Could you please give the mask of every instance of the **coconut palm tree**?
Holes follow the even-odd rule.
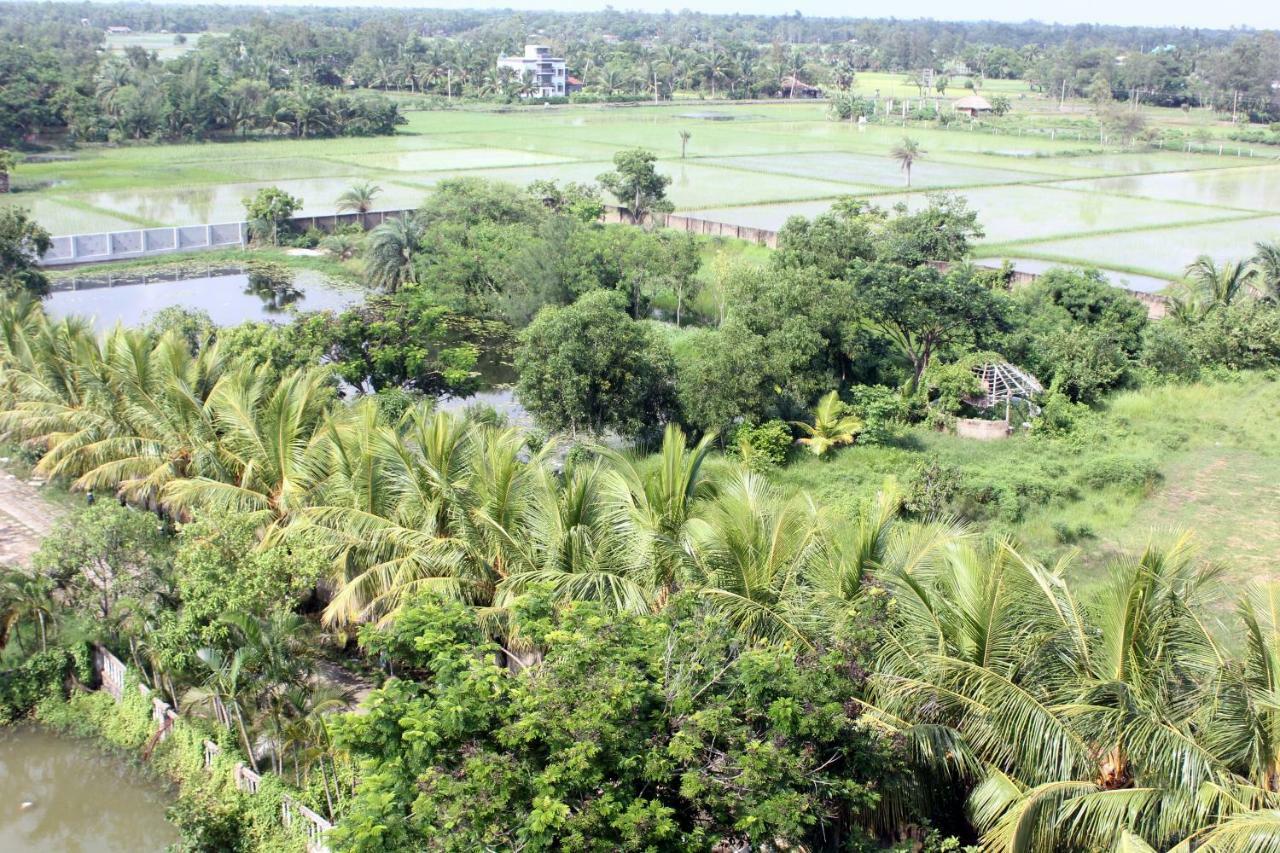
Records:
[[[268,365],[251,368],[246,366],[222,377],[209,394],[208,413],[217,435],[215,451],[218,469],[167,481],[160,494],[161,501],[184,513],[198,509],[251,514],[267,525],[282,525],[308,505],[327,477],[319,435],[334,394],[326,371],[300,369],[280,379]]]
[[[720,485],[717,496],[691,524],[691,584],[697,595],[726,618],[746,640],[787,641],[811,648],[817,614],[808,605],[808,574],[829,556],[827,522],[811,501],[788,498],[761,476],[743,469]]]
[[[371,404],[347,419],[334,423],[326,433],[324,449],[332,469],[324,501],[304,510],[301,518],[324,533],[334,565],[337,591],[326,609],[325,622],[339,625],[394,618],[406,597],[427,590],[478,606],[489,606],[506,563],[486,533],[508,515],[503,500],[518,500],[515,496],[492,497],[485,518],[472,513],[478,502],[472,492],[475,432],[466,421],[445,413],[432,413],[422,408],[412,410],[399,430],[380,422]],[[512,465],[503,465],[508,488],[517,491],[523,486]],[[507,448],[514,458],[513,439],[506,438]]]
[[[19,628],[25,623],[31,624],[39,640],[40,652],[47,649],[49,628],[53,625],[56,611],[52,597],[51,586],[47,579],[33,575],[21,570],[5,568],[0,570],[0,651],[4,650],[10,640],[16,637]]]
[[[603,450],[604,455],[612,464],[607,488],[611,491],[615,527],[626,531],[641,562],[651,568],[652,576],[647,583],[656,592],[656,604],[660,607],[689,575],[691,548],[691,525],[700,507],[714,492],[714,486],[706,472],[706,464],[716,436],[708,432],[694,447],[689,448],[684,434],[677,426],[667,425],[661,447],[655,458],[644,460],[612,450]]]
[[[913,166],[917,160],[921,159],[923,152],[917,141],[909,137],[904,137],[901,142],[896,145],[891,149],[890,156],[898,162],[905,175],[906,186],[910,187]]]
[[[253,770],[258,773],[259,768],[245,711],[252,708],[253,688],[245,663],[250,651],[238,648],[228,656],[213,648],[201,648],[195,653],[204,670],[202,683],[187,690],[183,698],[184,708],[199,713],[207,713],[237,733],[242,748]]]
[[[569,467],[560,475],[544,467],[538,468],[534,493],[518,526],[504,530],[510,553],[509,573],[498,586],[494,605],[505,609],[533,585],[546,586],[554,596],[566,601],[581,600],[599,601],[616,611],[644,613],[653,609],[653,590],[642,559],[631,547],[631,540],[614,525],[615,516],[607,485],[607,474],[600,462]]]
[[[411,215],[388,219],[370,231],[366,240],[365,261],[366,275],[370,284],[394,293],[404,283],[417,283],[414,256],[420,245],[425,229],[417,217]]]
[[[807,435],[799,439],[799,443],[805,446],[816,456],[823,456],[836,447],[852,444],[856,435],[863,427],[862,421],[850,413],[844,403],[839,398],[837,390],[832,390],[821,398],[814,412],[814,424],[810,425],[804,422],[792,422]]]
[[[1184,539],[1165,549],[1148,549],[1140,559],[1114,566],[1110,583],[1087,603],[1075,598],[1066,580],[1066,564],[1047,569],[1022,557],[1006,543],[991,551],[959,543],[946,547],[943,560],[925,562],[907,572],[889,568],[876,576],[895,595],[896,623],[881,654],[868,703],[869,718],[905,737],[941,788],[967,787],[969,810],[987,849],[1087,850],[1114,847],[1126,830],[1159,850],[1245,809],[1275,807],[1275,799],[1231,770],[1199,737],[1212,708],[1210,685],[1223,660],[1198,614],[1217,572],[1193,561]]]
[[[139,331],[115,329],[99,343],[88,332],[68,323],[41,327],[26,341],[24,362],[11,369],[17,392],[9,410],[0,415],[0,425],[46,448],[36,468],[48,476],[70,476],[76,489],[118,489],[137,502],[154,503],[165,485],[173,479],[192,475],[221,476],[221,462],[215,451],[216,435],[206,401],[228,364],[217,347],[203,347],[193,356],[185,340],[174,332],[157,339]]]
[[[351,211],[362,215],[367,213],[372,209],[375,198],[382,192],[382,188],[369,181],[352,185],[337,198],[337,211]]]
[[[691,138],[691,132],[687,130],[679,130],[679,136],[681,143],[681,159],[686,159],[687,145]]]
[[[1250,263],[1253,272],[1254,282],[1265,298],[1274,303],[1280,303],[1280,241],[1260,242],[1255,243],[1255,253]]]
[[[1201,255],[1187,267],[1186,272],[1193,289],[1193,297],[1203,310],[1232,305],[1237,299],[1249,294],[1255,270],[1243,262],[1233,261],[1220,266],[1208,255]]]

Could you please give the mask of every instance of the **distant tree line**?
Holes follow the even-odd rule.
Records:
[[[547,42],[568,59],[570,73],[585,84],[581,99],[666,98],[678,90],[726,98],[774,97],[792,77],[835,90],[850,90],[861,71],[896,72],[920,85],[922,96],[935,94],[919,70],[935,69],[935,83],[980,86],[984,79],[1023,79],[1030,89],[1058,97],[1089,97],[1168,105],[1201,105],[1260,120],[1280,118],[1273,81],[1280,78],[1280,40],[1270,32],[1048,25],[746,16],[652,15],[614,11],[574,14],[322,9],[278,10],[266,17],[254,8],[11,4],[0,27],[0,144],[11,145],[33,133],[66,131],[74,140],[203,138],[215,134],[355,135],[390,132],[399,116],[387,101],[342,94],[344,89],[371,89],[488,100],[514,100],[530,92],[528,82],[496,67],[496,58],[534,40]],[[139,31],[205,32],[185,55],[165,61],[137,46],[115,54],[103,51],[105,26],[125,25]]]

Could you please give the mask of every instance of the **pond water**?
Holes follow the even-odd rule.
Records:
[[[0,729],[0,853],[55,851],[62,853],[99,853],[161,851],[178,840],[178,832],[163,818],[171,795],[164,785],[122,759],[105,753],[93,744],[26,724]]]
[[[360,301],[363,293],[357,288],[336,283],[322,274],[308,270],[260,272],[246,266],[226,266],[209,268],[149,271],[120,274],[87,273],[57,280],[45,302],[47,313],[58,318],[73,315],[92,317],[96,329],[103,331],[119,323],[130,326],[143,324],[165,307],[177,306],[206,311],[217,326],[229,326],[252,320],[289,320],[291,311],[339,309]]]

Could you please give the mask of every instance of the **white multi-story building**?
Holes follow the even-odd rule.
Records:
[[[514,71],[519,78],[529,81],[536,90],[528,96],[533,97],[554,97],[566,95],[567,76],[565,59],[552,56],[549,45],[525,45],[523,56],[503,57],[499,58],[497,64],[498,68],[508,68]]]

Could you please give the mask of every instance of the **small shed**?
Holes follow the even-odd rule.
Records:
[[[981,396],[968,400],[970,404],[982,409],[993,409],[1002,404],[1006,407],[1006,421],[1012,402],[1025,402],[1029,404],[1033,397],[1043,392],[1043,387],[1034,376],[1009,363],[1000,361],[990,361],[974,365],[971,369],[978,381],[982,392]]]
[[[976,95],[969,95],[954,101],[953,108],[955,112],[964,114],[973,117],[991,112],[993,108],[989,102],[983,97]]]
[[[783,78],[781,82],[780,97],[787,98],[818,98],[822,96],[822,90],[818,87],[811,85],[799,80],[794,75]]]

